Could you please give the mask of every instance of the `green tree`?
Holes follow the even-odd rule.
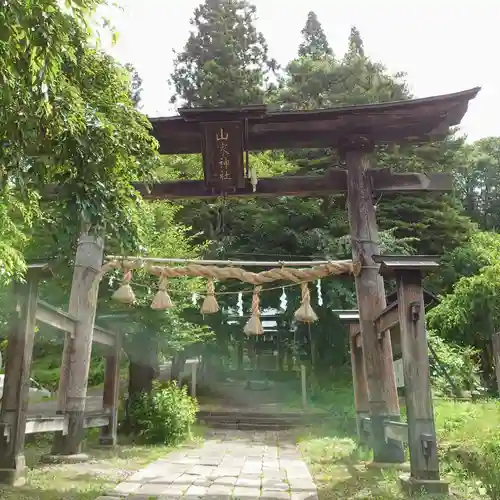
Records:
[[[129,396],[132,400],[138,393],[151,391],[154,376],[161,358],[173,360],[180,356],[183,360],[210,339],[210,329],[201,323],[191,322],[190,318],[193,314],[191,300],[191,292],[203,290],[200,281],[188,278],[173,279],[169,281],[169,292],[175,307],[165,311],[156,311],[151,309],[150,305],[158,289],[158,278],[154,277],[148,272],[140,270],[134,273],[132,286],[138,302],[133,306],[125,306],[111,300],[111,295],[119,284],[120,272],[115,272],[107,276],[100,287],[101,299],[98,310],[98,320],[125,334],[125,347],[129,360]],[[163,201],[146,203],[141,210],[141,228],[144,244],[143,253],[152,257],[195,258],[199,255],[200,248],[194,245],[188,234],[188,228],[175,221],[175,215],[182,207]]]
[[[76,240],[81,230],[82,219],[95,233],[105,230],[107,251],[120,254],[127,250],[169,255],[175,252],[194,253],[182,227],[173,223],[175,209],[167,203],[144,203],[131,182],[149,178],[158,165],[156,142],[151,136],[149,120],[136,109],[140,103],[141,79],[132,67],[124,68],[108,55],[94,47],[89,29],[90,17],[100,2],[83,1],[69,2],[63,8],[57,0],[27,2],[14,1],[0,11],[0,36],[6,34],[13,43],[0,43],[1,68],[0,105],[1,138],[6,147],[0,150],[0,166],[2,170],[2,190],[0,196],[0,226],[4,231],[3,243],[10,245],[0,256],[6,268],[15,257],[22,263],[23,251],[27,258],[51,259],[55,278],[42,286],[42,298],[66,310]],[[139,273],[137,283],[146,293],[138,293],[139,308],[126,311],[129,322],[122,317],[112,325],[126,334],[126,348],[141,361],[154,350],[169,354],[195,342],[196,334],[207,331],[182,319],[187,300],[178,300],[178,308],[168,315],[153,312],[146,306],[157,283]],[[99,313],[116,318],[117,304],[109,304],[110,287],[115,287],[113,274],[102,286]],[[56,199],[40,201],[40,195],[50,183],[57,186]],[[48,343],[61,345],[46,328],[40,332]],[[139,377],[131,377],[136,383]]]
[[[469,277],[462,277],[453,288],[453,293],[444,297],[441,302],[429,315],[429,326],[446,340],[450,340],[465,346],[473,346],[480,352],[483,375],[490,384],[493,378],[493,358],[491,346],[491,336],[500,330],[500,303],[498,299],[500,295],[500,267],[497,263],[486,267],[479,273]]]
[[[211,256],[222,258],[282,259],[297,258],[342,258],[349,256],[347,215],[343,198],[338,196],[320,200],[282,197],[277,199],[230,200],[226,203],[188,203],[179,214],[180,220],[190,225],[198,243],[208,243]],[[350,48],[343,59],[336,59],[330,54],[319,57],[315,46],[304,36],[300,56],[287,66],[279,91],[272,95],[273,103],[284,109],[314,109],[345,104],[363,104],[411,98],[403,74],[390,75],[383,65],[366,56],[360,34],[354,29],[349,40]],[[417,204],[413,197],[385,197],[378,201],[382,246],[400,252],[440,253],[463,242],[469,235],[470,223],[461,216],[455,199],[443,197],[420,197]],[[390,149],[378,151],[376,160],[380,166],[387,166],[402,171],[455,171],[462,144],[451,137],[444,141],[420,147]],[[283,153],[273,152],[249,155],[251,164],[257,168],[259,176],[303,173],[321,173],[330,166],[340,163],[332,150],[299,150]],[[325,280],[322,285],[326,310],[354,306],[352,281]],[[175,157],[164,159],[163,176],[169,179],[175,173],[182,178],[200,177],[201,158],[193,156],[188,158]],[[216,98],[219,91],[198,65],[190,67],[191,81],[198,82],[202,91],[190,94],[204,96],[210,91]],[[223,342],[240,342],[239,337],[228,332],[214,320],[212,327],[216,332],[218,348]],[[213,105],[238,105],[250,102],[232,92],[227,93],[228,100],[212,101]],[[289,313],[292,314],[300,299],[298,290],[289,290]],[[319,328],[316,332],[318,339],[317,346],[333,345],[328,334]],[[189,100],[178,90],[180,97],[190,104],[202,105],[206,102]],[[273,298],[263,293],[262,308],[266,308]],[[219,301],[226,309],[233,306],[222,296]],[[229,291],[235,288],[220,283],[217,289]],[[320,356],[322,366],[328,366],[329,360]],[[345,359],[345,351],[337,353],[339,361]],[[225,68],[227,75],[236,69]],[[220,89],[227,83],[223,78]]]
[[[480,354],[483,375],[488,385],[493,385],[493,358],[491,346],[491,336],[500,330],[500,302],[499,298],[500,276],[500,268],[498,264],[500,256],[500,237],[495,233],[479,232],[474,234],[468,244],[455,250],[444,260],[442,272],[434,278],[445,292],[438,306],[431,310],[428,318],[429,326],[441,337],[458,345],[474,347]]]
[[[311,57],[314,59],[321,59],[329,56],[333,56],[333,52],[329,44],[328,40],[320,22],[319,21],[317,16],[313,11],[309,12],[305,27],[303,28],[301,32],[303,39],[299,47],[298,53],[300,57]]]
[[[485,232],[479,231],[475,228],[468,241],[442,257],[441,261],[440,270],[430,276],[427,280],[426,286],[435,293],[445,295],[453,293],[453,288],[460,278],[467,277],[472,277],[480,273],[482,269],[488,266],[492,266],[500,257],[500,240],[496,234],[492,232]]]
[[[136,109],[140,109],[141,105],[142,96],[143,88],[143,80],[138,72],[132,64],[129,63],[124,66],[129,73],[130,77],[130,96],[133,103]]]
[[[382,64],[371,60],[365,53],[363,41],[358,30],[354,26],[350,32],[348,50],[341,61],[330,58],[314,60],[313,53],[294,60],[288,65],[278,100],[283,107],[294,109],[312,109],[342,105],[363,104],[407,99],[411,97],[403,73],[389,74]],[[410,195],[384,196],[377,201],[379,225],[383,230],[396,229],[395,236],[399,238],[413,238],[414,249],[421,253],[441,254],[464,243],[472,232],[472,227],[467,218],[461,215],[462,207],[455,196],[434,196],[430,194],[424,196]],[[451,136],[442,141],[419,146],[403,147],[397,146],[377,151],[375,160],[378,167],[387,167],[397,171],[454,172],[462,159],[463,140]],[[323,173],[326,168],[341,164],[336,152],[330,149],[310,150],[299,149],[287,151],[286,157],[301,166],[298,172],[302,174]],[[345,205],[343,197],[338,196],[325,199],[324,207],[335,207],[343,213]]]
[[[348,49],[343,59],[339,61],[332,57],[315,58],[317,48],[308,42],[305,37],[299,53],[300,58],[292,60],[286,68],[284,80],[282,84],[283,92],[277,99],[284,105],[291,104],[298,109],[314,109],[320,107],[330,107],[349,104],[366,104],[374,102],[384,102],[408,98],[409,94],[403,73],[388,74],[386,69],[382,64],[374,62],[364,54],[363,42],[358,31],[354,27],[350,33]]]
[[[205,107],[222,106],[230,107],[248,104],[258,104],[264,101],[268,73],[277,69],[276,62],[269,58],[267,44],[263,36],[254,26],[256,7],[247,0],[207,0],[196,9],[191,24],[193,29],[183,51],[177,54],[174,63],[174,70],[171,79],[176,94],[171,98],[173,103],[179,102],[184,105]]]
[[[447,195],[428,193],[406,194],[382,196],[378,204],[377,217],[380,229],[394,229],[396,238],[413,238],[413,247],[416,253],[423,255],[442,255],[466,243],[473,232],[474,226],[468,217],[462,215],[462,208],[456,198],[451,195]]]
[[[360,56],[358,57],[364,58],[365,55],[364,50],[364,43],[358,30],[355,26],[352,26],[350,31],[348,48],[347,57]]]
[[[489,137],[477,141],[466,148],[463,162],[460,169],[456,171],[457,184],[467,215],[479,225],[483,230],[497,230],[500,226],[500,137]]]
[[[150,125],[147,119],[134,109],[130,97],[126,71],[109,56],[95,48],[91,42],[90,20],[101,2],[97,0],[68,1],[64,7],[56,0],[31,1],[12,0],[0,9],[0,54],[0,140],[3,146],[0,151],[1,188],[0,201],[0,226],[5,232],[0,258],[4,278],[19,270],[27,235],[33,223],[42,217],[44,208],[38,204],[48,184],[57,184],[56,198],[64,216],[62,228],[80,227],[82,219],[92,231],[101,232],[105,226],[107,234],[121,240],[123,245],[130,247],[137,243],[137,207],[141,199],[130,183],[151,173],[156,157],[156,143],[149,133]]]

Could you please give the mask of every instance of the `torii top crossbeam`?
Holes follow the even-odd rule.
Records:
[[[246,156],[246,169],[243,160],[245,152],[289,148],[335,148],[342,152],[355,149],[367,150],[381,144],[422,143],[445,137],[451,127],[459,124],[467,110],[469,101],[475,97],[480,89],[475,88],[461,92],[427,98],[377,104],[346,106],[310,111],[268,112],[266,106],[249,106],[238,108],[184,108],[179,110],[180,115],[166,118],[151,118],[152,132],[159,143],[160,154],[203,154],[204,180],[187,180],[157,183],[152,186],[141,184],[134,185],[146,199],[211,198],[222,194],[233,196],[320,196],[347,191],[347,172],[341,168],[329,168],[320,176],[286,176],[258,179],[253,175]],[[446,192],[452,189],[452,177],[446,173],[395,173],[379,169],[369,169],[368,174],[372,191],[376,193],[432,191]]]
[[[367,136],[376,143],[426,142],[444,137],[448,132],[449,128],[459,124],[467,110],[469,101],[475,98],[481,88],[477,87],[466,91],[431,97],[376,104],[345,106],[309,111],[290,111],[268,112],[266,106],[250,106],[238,108],[219,108],[207,109],[203,108],[179,109],[180,116],[161,118],[151,118],[153,133],[159,142],[161,154],[189,154],[201,152],[203,133],[200,122],[211,122],[247,120],[248,126],[247,150],[251,151],[292,148],[307,148],[338,147],[340,141],[343,137],[355,135]]]

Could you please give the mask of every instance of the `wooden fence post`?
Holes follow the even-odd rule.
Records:
[[[197,380],[197,370],[199,362],[197,358],[195,362],[191,364],[191,397],[195,399],[196,398]]]
[[[301,377],[301,388],[302,402],[303,410],[307,408],[307,378],[306,366],[303,364],[300,365]]]
[[[361,345],[358,346],[358,340],[361,340],[359,336],[359,325],[350,323],[350,340],[351,360],[355,407],[356,413],[357,428],[359,441],[364,444],[367,441],[363,427],[362,419],[369,416],[369,406],[367,384],[363,361],[363,354]]]
[[[56,433],[53,444],[52,451],[53,455],[62,457],[71,455],[73,461],[78,457],[82,460],[86,460],[86,456],[80,454],[81,444],[84,437],[84,414],[86,402],[88,375],[91,353],[97,298],[97,289],[91,294],[93,282],[102,265],[104,243],[102,238],[82,233],[78,241],[69,306],[69,313],[77,318],[76,332],[74,336],[66,335],[61,368],[61,377],[59,385],[59,411],[65,413],[68,417],[68,431],[66,435]]]
[[[15,297],[17,304],[16,312],[11,320],[6,357],[5,375],[0,416],[0,483],[12,485],[20,485],[25,483],[25,461],[24,452],[26,417],[29,399],[30,375],[34,339],[39,281],[43,270],[47,269],[47,265],[35,265],[28,268],[26,283],[18,283],[14,285]]]
[[[115,346],[110,349],[105,358],[105,366],[103,396],[103,409],[110,412],[109,419],[109,425],[101,430],[100,444],[104,446],[116,446],[117,442],[118,419],[118,415],[120,395],[120,364],[122,343],[121,338],[121,334],[116,333]]]
[[[498,393],[500,394],[500,333],[494,333],[492,336],[492,350],[496,376],[497,388]]]
[[[384,420],[396,421],[400,419],[400,411],[394,372],[391,339],[389,334],[377,335],[374,319],[386,307],[386,301],[383,278],[378,274],[378,267],[372,258],[379,253],[378,235],[371,181],[367,171],[370,167],[368,155],[373,151],[372,143],[361,136],[346,141],[339,149],[346,160],[348,191],[348,207],[353,261],[361,265],[360,271],[355,278],[356,291],[360,320],[361,337],[368,391],[374,459],[375,463],[404,463],[404,451],[401,443],[385,439]]]
[[[435,424],[434,419],[430,378],[429,363],[422,279],[422,274],[420,270],[402,270],[396,272],[399,318],[403,364],[405,387],[405,393],[408,421],[408,433],[411,473],[409,478],[402,478],[403,488],[414,493],[423,489],[431,493],[448,493],[448,483],[440,480]]]

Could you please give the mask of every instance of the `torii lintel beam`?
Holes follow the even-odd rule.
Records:
[[[220,193],[207,187],[204,180],[190,180],[154,183],[150,185],[142,183],[133,184],[145,199],[179,199],[202,198],[214,198],[224,194],[230,197],[301,196],[326,196],[337,193],[347,193],[347,171],[339,168],[330,168],[321,176],[288,176],[259,179],[255,191],[255,193],[248,179],[246,187],[225,193]],[[447,173],[394,173],[387,169],[373,169],[369,171],[374,193],[448,192],[452,190],[452,175]]]

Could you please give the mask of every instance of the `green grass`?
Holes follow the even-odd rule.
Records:
[[[493,400],[485,400],[476,402],[465,402],[439,401],[435,402],[436,425],[440,444],[440,452],[444,474],[453,481],[458,482],[462,481],[472,482],[474,491],[481,492],[486,491],[491,499],[496,500],[500,499],[500,424],[500,402]]]
[[[303,432],[297,436],[300,448],[316,480],[320,500],[372,500],[379,499],[396,500],[407,498],[402,492],[398,480],[400,471],[374,471],[365,466],[371,459],[371,451],[357,447],[352,424],[352,398],[350,389],[344,387],[322,392],[316,399],[331,408],[332,417],[320,426]],[[500,405],[497,401],[459,402],[438,400],[434,401],[442,477],[450,482],[453,498],[468,500],[500,499]],[[430,498],[422,495],[415,498]]]
[[[26,486],[14,488],[0,486],[0,500],[93,500],[111,490],[119,483],[123,481],[134,472],[146,466],[150,463],[164,456],[173,449],[165,446],[148,446],[138,445],[124,439],[115,449],[106,449],[98,446],[98,432],[92,431],[86,443],[83,451],[90,456],[89,462],[81,464],[74,464],[42,465],[39,458],[50,452],[50,436],[46,435],[27,445],[25,454],[28,469]],[[199,442],[200,431],[197,427],[194,432],[193,444]]]

